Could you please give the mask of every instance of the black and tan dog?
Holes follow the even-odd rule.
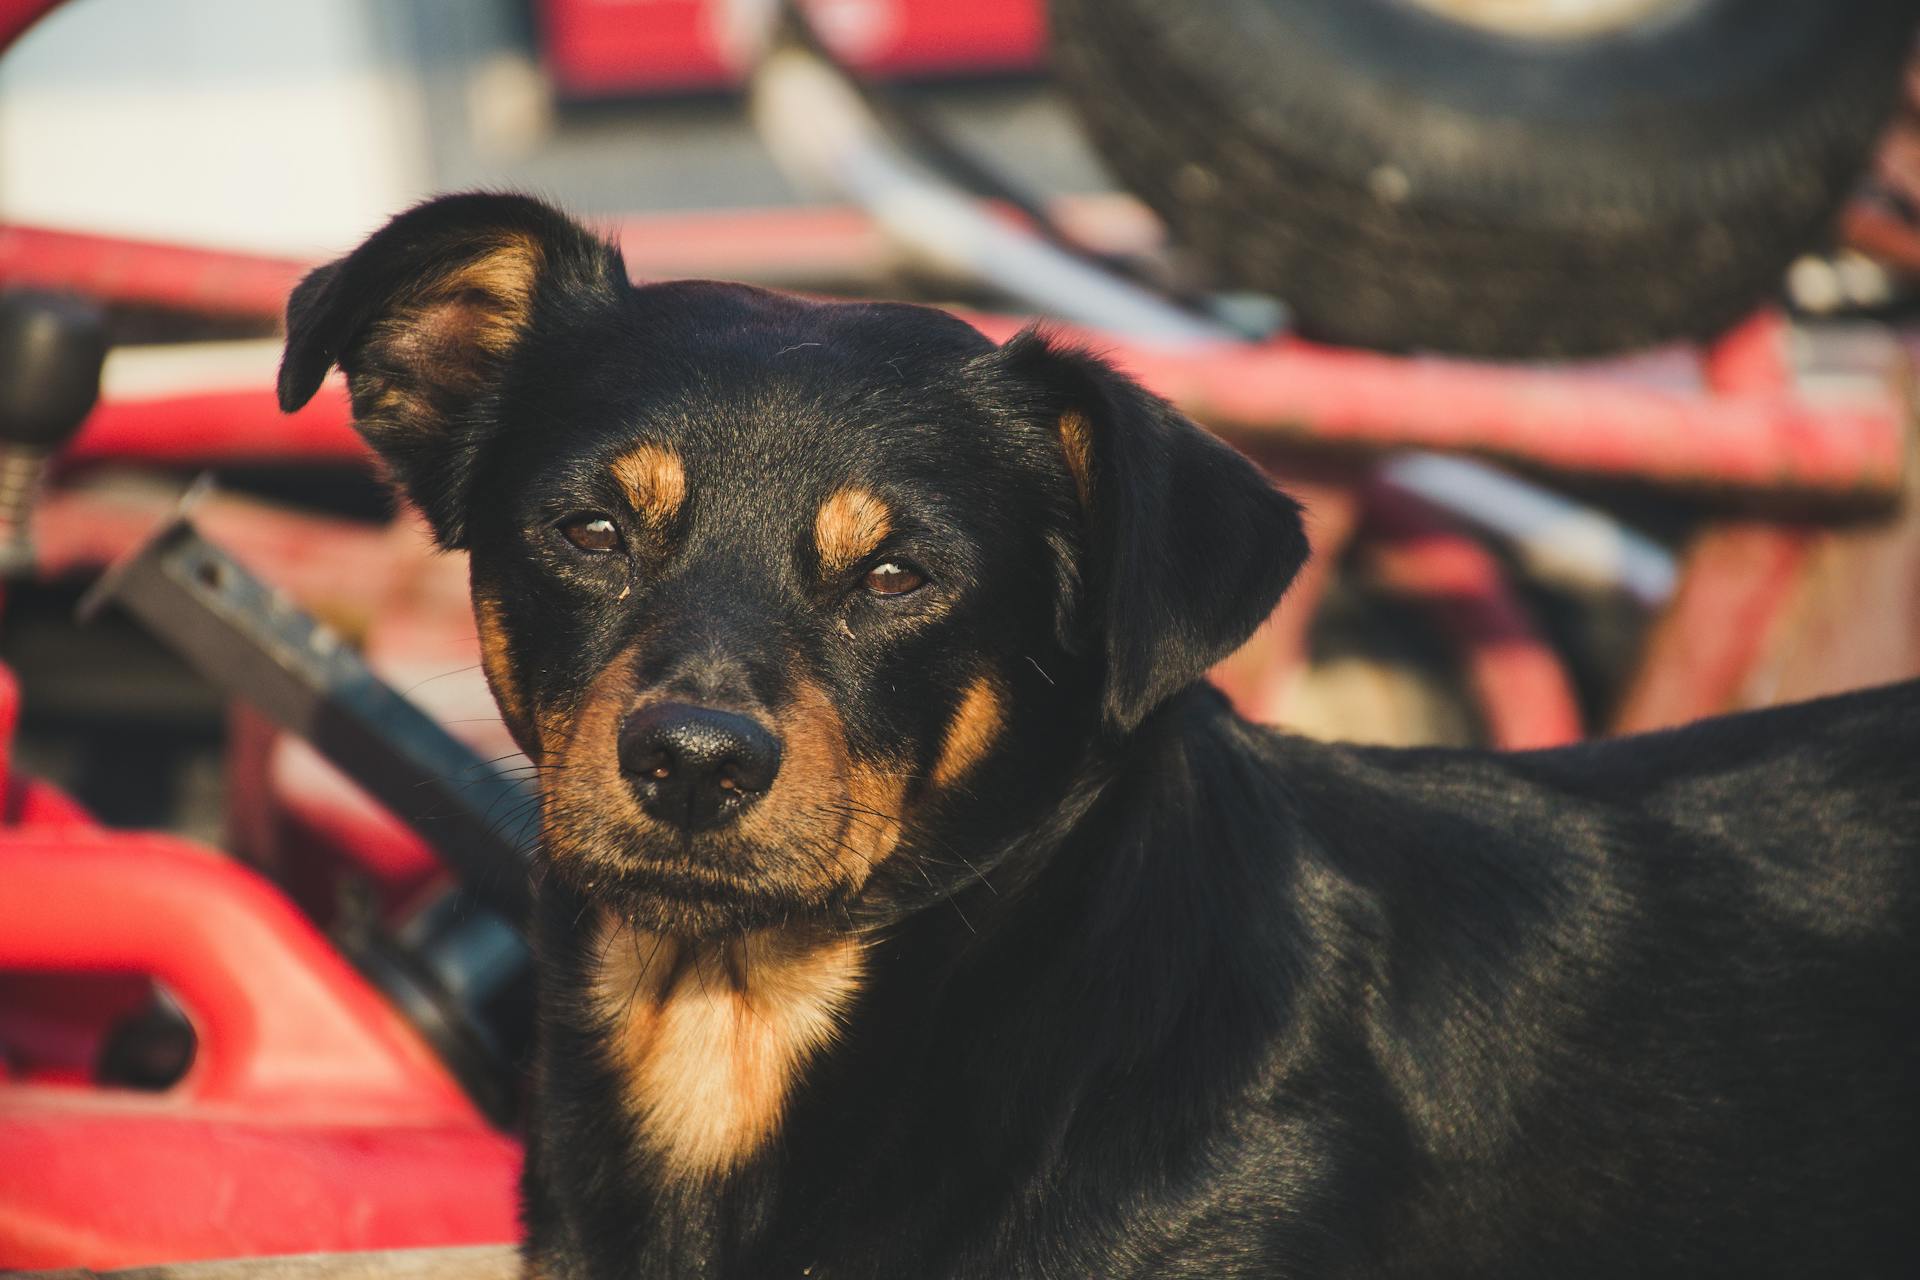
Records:
[[[918,306],[819,303],[716,282],[630,286],[617,252],[535,201],[463,195],[413,209],[295,292],[280,393],[291,409],[342,365],[361,428],[449,547],[468,548],[487,669],[504,716],[544,776],[542,1043],[525,1191],[529,1274],[563,1280],[651,1277],[1552,1277],[1920,1275],[1920,688],[1910,685],[1591,747],[1516,756],[1322,746],[1244,723],[1197,680],[1267,615],[1306,553],[1297,508],[1248,464],[1097,360],[1029,334],[997,348],[958,319]]]

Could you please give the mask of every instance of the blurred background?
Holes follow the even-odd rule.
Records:
[[[696,1],[299,0],[288,5],[77,0],[36,26],[0,66],[0,199],[9,218],[222,246],[314,255],[337,252],[425,193],[486,185],[541,191],[580,215],[788,206],[809,198],[785,180],[740,107],[741,74],[728,68],[725,7]],[[1111,186],[1045,79],[1044,4],[1037,0],[990,0],[969,6],[842,0],[815,7],[821,28],[866,65],[911,72],[927,108],[1020,177],[1048,191],[1091,192]]]
[[[1543,748],[1920,674],[1920,507],[1916,507],[1911,362],[1920,345],[1920,12],[1906,0],[847,0],[0,0],[0,1267],[93,1265],[510,1240],[528,1010],[524,864],[536,807],[481,677],[463,567],[394,506],[351,426],[338,382],[295,416],[273,404],[280,309],[298,277],[435,191],[528,189],[617,237],[637,277],[714,276],[839,296],[904,297],[954,307],[997,339],[1040,317],[1079,335],[1257,460],[1306,503],[1317,556],[1272,621],[1214,677],[1247,715],[1315,735],[1381,743]]]

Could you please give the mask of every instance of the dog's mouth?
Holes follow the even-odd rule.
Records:
[[[800,685],[785,706],[761,721],[779,749],[768,779],[718,806],[679,806],[658,786],[721,787],[747,774],[730,753],[723,768],[704,763],[696,750],[743,752],[745,716],[631,692],[631,660],[613,663],[569,722],[556,724],[551,739],[560,745],[542,795],[543,843],[551,873],[580,895],[602,904],[649,931],[695,937],[807,918],[832,918],[896,848],[905,819],[905,772],[856,759],[837,713],[822,689]],[[718,746],[692,740],[689,724],[702,729]],[[629,751],[630,741],[653,751]]]
[[[844,824],[823,832],[795,831],[787,841],[765,844],[734,835],[690,837],[634,829],[594,831],[590,840],[548,838],[549,871],[577,894],[601,904],[631,924],[649,932],[688,938],[700,938],[803,921],[827,924],[846,919],[845,905],[865,879],[851,873],[835,855],[849,846]]]
[[[837,915],[829,903],[808,901],[762,884],[724,882],[663,868],[644,868],[624,872],[600,882],[588,892],[624,921],[643,932],[692,940],[729,936],[806,919],[830,923]]]

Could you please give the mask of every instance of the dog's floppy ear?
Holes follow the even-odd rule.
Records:
[[[1070,646],[1101,650],[1104,657],[1103,720],[1110,731],[1126,733],[1173,693],[1195,680],[1242,643],[1266,619],[1309,553],[1299,507],[1250,462],[1146,390],[1085,351],[1060,348],[1033,329],[1006,343],[997,356],[1026,388],[1039,390],[1039,410],[1058,433],[1062,456],[1084,512],[1085,543],[1080,570],[1086,596],[1064,621],[1074,632],[1061,638]]]
[[[536,310],[557,294],[612,300],[626,278],[618,252],[554,209],[522,195],[468,194],[433,199],[398,216],[346,257],[311,272],[293,291],[287,309],[287,343],[277,382],[280,407],[289,413],[309,401],[336,363],[347,373],[356,425],[449,548],[463,545],[466,492],[482,445],[495,426],[496,396]]]

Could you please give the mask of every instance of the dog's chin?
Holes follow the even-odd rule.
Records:
[[[601,905],[639,931],[691,940],[740,935],[747,932],[791,926],[830,924],[835,900],[815,898],[763,876],[753,879],[704,870],[694,871],[641,858],[623,857],[616,861],[602,857],[586,862],[557,858],[551,871],[579,895]]]
[[[690,940],[724,937],[789,925],[815,913],[801,904],[771,896],[713,898],[638,883],[617,885],[608,905],[638,931]]]

